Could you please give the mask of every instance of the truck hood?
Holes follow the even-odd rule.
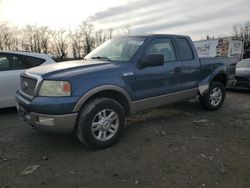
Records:
[[[41,76],[46,78],[47,77],[51,77],[56,75],[61,77],[66,76],[70,74],[74,71],[85,69],[96,69],[97,67],[102,68],[102,67],[110,64],[110,62],[108,61],[89,61],[79,60],[77,61],[67,61],[59,63],[44,65],[38,67],[32,68],[27,70],[26,73],[29,73]]]

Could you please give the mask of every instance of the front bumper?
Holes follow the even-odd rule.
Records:
[[[24,107],[19,104],[17,104],[17,108],[19,117],[24,121],[30,125],[31,127],[47,131],[56,132],[73,132],[74,130],[75,125],[78,113],[67,114],[61,115],[57,115],[41,114],[27,111]]]
[[[55,104],[51,105],[51,106],[44,105],[44,103],[38,103],[41,105],[35,104],[33,99],[33,101],[31,101],[25,98],[17,92],[16,97],[18,114],[21,119],[27,123],[32,127],[35,128],[52,132],[73,132],[74,130],[78,114],[77,112],[73,113],[72,112],[68,112],[71,106],[71,105],[64,106],[66,105],[62,104],[60,104],[61,100]],[[64,112],[58,113],[58,108],[64,111],[66,110],[68,111]],[[56,99],[53,100],[54,104],[56,100]],[[56,114],[52,113],[56,111],[57,112]],[[47,103],[51,102],[50,99]],[[35,106],[36,108],[33,107]]]

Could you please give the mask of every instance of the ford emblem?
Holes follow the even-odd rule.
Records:
[[[25,80],[25,82],[23,82],[22,86],[24,90],[28,89],[28,84]]]

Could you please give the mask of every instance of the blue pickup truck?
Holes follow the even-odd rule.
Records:
[[[171,103],[193,98],[199,96],[201,105],[208,110],[218,110],[222,105],[225,98],[225,89],[226,85],[234,81],[235,63],[234,59],[224,58],[214,58],[200,59],[190,38],[186,36],[172,35],[150,35],[146,36],[134,36],[122,37],[110,40],[99,46],[89,54],[82,60],[76,61],[71,61],[34,68],[28,70],[20,76],[20,89],[16,92],[17,107],[20,117],[34,128],[56,132],[71,132],[75,134],[83,144],[88,147],[98,149],[108,147],[118,140],[122,133],[125,125],[125,117],[133,113],[147,109],[164,105]]]

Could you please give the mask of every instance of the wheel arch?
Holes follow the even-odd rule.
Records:
[[[131,101],[130,95],[122,88],[118,86],[112,85],[103,85],[105,86],[100,86],[93,89],[92,89],[86,93],[80,98],[75,106],[73,111],[76,112],[80,111],[83,106],[89,101],[99,97],[105,97],[113,99],[120,103],[123,107],[126,114],[127,115],[129,115],[132,110]]]
[[[210,81],[214,81],[222,83],[225,87],[226,86],[227,80],[228,79],[226,74],[222,72],[214,76],[212,80]]]
[[[225,86],[226,86],[228,78],[225,70],[225,66],[221,66],[219,67],[212,72],[209,76],[202,80],[199,84],[199,94],[202,96],[206,94],[209,88],[210,83],[213,81],[219,82],[223,84]]]

